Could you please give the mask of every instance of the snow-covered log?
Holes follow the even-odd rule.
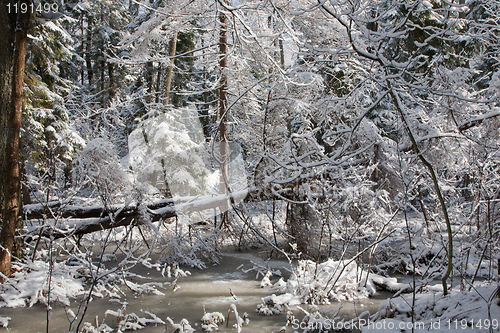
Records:
[[[129,225],[133,223],[139,224],[137,217],[145,209],[138,204],[130,205],[115,205],[110,207],[94,206],[87,207],[71,205],[67,203],[51,202],[46,205],[34,204],[24,206],[24,218],[30,220],[45,219],[52,222],[50,228],[44,228],[41,235],[62,238],[71,235],[81,235],[97,231]],[[187,214],[198,211],[220,207],[228,207],[243,200],[250,198],[254,190],[245,190],[217,196],[203,196],[166,199],[157,201],[146,206],[150,221],[166,220],[179,214]],[[37,234],[37,228],[29,233]],[[55,224],[56,218],[59,222]]]

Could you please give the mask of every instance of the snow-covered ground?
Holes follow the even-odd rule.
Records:
[[[452,289],[447,296],[443,296],[441,286],[429,286],[425,292],[416,294],[414,300],[412,294],[406,294],[383,302],[378,312],[365,321],[366,326],[362,328],[362,332],[387,332],[391,333],[412,332],[412,326],[415,332],[496,332],[500,332],[500,299],[497,293],[499,287],[497,283],[477,283],[472,286],[466,286],[467,290],[460,290],[459,286]]]

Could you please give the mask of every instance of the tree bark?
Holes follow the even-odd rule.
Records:
[[[313,225],[317,224],[318,218],[314,212],[313,208],[308,203],[291,203],[289,206],[289,210],[287,213],[288,219],[287,223],[290,230],[290,233],[294,238],[293,242],[297,245],[296,251],[302,254],[301,258],[308,257],[312,257],[315,247],[313,245],[314,237],[312,233],[314,229]]]
[[[0,249],[0,272],[6,276],[10,276],[12,253],[14,243],[16,226],[19,212],[20,174],[19,158],[20,152],[20,137],[23,90],[27,37],[27,29],[29,25],[30,17],[29,11],[26,13],[19,12],[16,29],[15,38],[14,62],[12,80],[12,100],[9,118],[9,124],[6,149],[5,154],[6,163],[5,182],[5,198],[3,227],[0,236],[0,243],[2,246]],[[24,4],[29,8],[29,0],[21,0],[20,5]]]
[[[109,85],[109,102],[110,102],[115,98],[116,94],[116,87],[114,73],[114,67],[113,63],[108,63],[108,67]]]
[[[167,106],[170,102],[170,97],[171,87],[173,72],[174,63],[174,59],[176,52],[177,38],[178,32],[176,31],[173,35],[169,43],[169,47],[168,51],[170,63],[167,69],[166,74],[164,85],[164,97],[163,104]]]
[[[87,35],[86,52],[85,57],[87,70],[88,82],[89,86],[93,85],[93,73],[91,57],[92,41],[92,18],[88,16],[87,21]]]
[[[222,11],[219,16],[220,24],[219,49],[219,55],[220,59],[219,62],[220,76],[219,99],[219,114],[220,156],[221,160],[220,165],[221,172],[220,181],[220,194],[224,194],[227,193],[228,169],[228,133],[227,120],[228,122],[227,111],[228,100],[227,91],[227,77],[226,73],[228,52],[227,47],[227,28],[228,20],[226,15]],[[227,221],[227,214],[226,212],[228,207],[224,206],[220,207],[222,215],[221,226]]]
[[[82,53],[82,60],[85,56],[84,54],[85,52],[86,46],[86,42],[84,37],[85,35],[84,19],[82,15],[81,26],[81,34],[82,38],[81,43],[82,43],[81,47]],[[82,87],[84,85],[85,73],[85,67],[82,62],[81,71],[81,83]]]
[[[148,96],[147,99],[148,102],[151,102],[151,95],[153,92],[153,69],[154,71],[153,63],[150,61],[146,63],[145,70],[145,78]]]
[[[155,103],[159,103],[160,98],[161,86],[162,69],[162,66],[160,62],[158,65],[157,71],[156,90]]]
[[[466,13],[464,11],[460,11],[462,12],[459,12],[459,18],[461,19],[465,19],[466,17]],[[459,3],[461,5],[465,5],[465,0],[460,0]]]
[[[14,36],[15,16],[7,12],[7,7],[6,4],[1,6],[0,11],[0,26],[4,28],[4,34],[3,38],[0,38],[0,218],[3,213],[4,199],[4,192],[5,158],[5,151],[7,139],[8,126],[8,118],[11,101],[12,68],[13,60],[13,48]]]
[[[103,59],[101,62],[101,71],[100,86],[100,90],[103,92],[105,89],[105,77],[106,61],[104,59],[104,55],[102,55]]]
[[[107,97],[105,93],[105,80],[106,62],[104,56],[104,54],[100,55],[102,56],[100,72],[100,81],[101,101],[101,105],[103,108],[107,106],[106,105],[108,101]]]
[[[279,42],[280,58],[280,64],[282,69],[286,68],[285,67],[285,58],[284,51],[283,40],[280,36]]]

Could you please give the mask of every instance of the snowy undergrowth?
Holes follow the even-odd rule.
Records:
[[[331,300],[339,301],[366,298],[375,293],[375,287],[370,280],[363,286],[366,274],[367,273],[362,271],[356,262],[348,260],[336,261],[329,259],[325,262],[318,264],[309,260],[299,261],[298,265],[292,277],[288,280],[286,292],[290,293],[299,297],[302,303],[319,304],[327,303]]]
[[[164,326],[168,327],[169,325],[172,326],[173,330],[172,332],[181,333],[192,333],[196,331],[189,323],[189,321],[183,318],[180,322],[179,324],[175,324],[173,320],[169,317],[166,318],[167,324]],[[168,331],[166,330],[163,332],[165,333]]]
[[[394,278],[388,278],[375,274],[368,274],[353,260],[345,260],[337,261],[330,259],[320,264],[309,260],[299,260],[292,276],[285,282],[281,277],[270,290],[277,291],[278,295],[274,294],[263,299],[264,303],[259,305],[257,311],[263,315],[271,315],[280,313],[282,305],[286,307],[302,304],[328,304],[332,301],[351,301],[370,297],[376,293],[376,285],[381,285],[394,291],[406,290],[408,285],[400,283]],[[265,275],[262,281],[264,286],[269,279],[269,275]]]
[[[56,302],[64,306],[70,324],[81,317],[81,306],[88,297],[108,298],[112,300],[119,300],[126,296],[127,289],[136,295],[153,294],[164,296],[162,290],[168,286],[176,286],[177,278],[188,276],[189,272],[182,270],[177,266],[173,268],[164,266],[167,276],[175,278],[173,282],[148,282],[141,283],[137,281],[146,278],[130,271],[131,267],[140,264],[148,268],[161,270],[161,266],[157,264],[151,264],[150,259],[128,257],[109,268],[97,263],[85,262],[85,254],[82,253],[83,257],[76,255],[69,256],[64,260],[58,259],[53,261],[52,268],[49,262],[43,260],[36,260],[32,263],[13,263],[13,273],[0,287],[0,307],[30,307],[38,303],[47,305],[49,310]],[[117,311],[109,310],[104,313],[104,319],[101,324],[84,322],[82,328],[83,332],[116,332],[103,321],[108,317],[114,316],[119,331],[143,329],[149,324],[165,324],[152,313],[145,312],[146,316],[140,316],[133,313],[126,314],[125,307]],[[7,327],[9,323],[10,317],[0,317],[0,326]],[[108,254],[107,259],[116,257]],[[44,250],[40,250],[41,254],[46,254]],[[89,296],[90,288],[92,288],[91,296]]]
[[[206,262],[210,262],[214,264],[220,263],[220,252],[216,244],[217,240],[217,235],[203,235],[203,232],[192,228],[188,231],[182,232],[182,230],[176,234],[170,234],[162,237],[160,241],[161,245],[161,254],[159,262],[168,264],[169,265],[175,265],[177,264],[194,268],[202,269],[206,268]]]
[[[415,300],[413,308],[414,316],[413,325],[416,333],[432,331],[437,333],[462,331],[467,332],[500,332],[500,300],[496,295],[498,285],[491,283],[476,283],[470,291],[461,291],[459,287],[453,288],[446,297],[442,292],[431,291],[438,288],[427,287],[427,291],[415,295]],[[384,300],[377,313],[370,317],[371,324],[361,330],[365,333],[374,332],[399,333],[407,331],[411,332],[412,321],[411,317],[413,300],[411,294],[405,294],[396,298]]]
[[[394,247],[386,244],[385,250],[393,252],[393,258],[372,267],[375,271],[380,272],[395,271],[404,274],[409,274],[414,273],[419,276],[424,276],[428,278],[439,278],[442,273],[441,264],[447,260],[445,248],[441,240],[434,237],[418,237],[412,240],[414,249],[411,251],[415,262],[412,262],[410,255],[410,249],[407,243]],[[477,245],[470,245],[460,242],[460,240],[455,240],[453,257],[455,262],[461,264],[456,264],[452,275],[459,276],[461,275],[470,277],[476,274],[477,277],[490,278],[492,271],[496,269],[496,265],[495,261],[483,256],[482,253],[484,249]],[[492,249],[494,254],[496,250]]]
[[[147,317],[141,317],[134,313],[126,313],[126,305],[123,305],[122,308],[116,311],[111,310],[107,310],[101,325],[97,321],[94,325],[86,321],[83,326],[83,333],[97,333],[116,332],[118,333],[129,330],[140,330],[145,328],[148,324],[159,325],[165,325],[165,322],[152,313],[147,311],[143,311]],[[117,324],[116,330],[112,328],[104,322],[108,316],[114,317]]]
[[[202,324],[202,330],[208,332],[212,332],[218,330],[218,326],[223,323],[225,322],[225,318],[223,314],[220,312],[212,312],[210,313],[205,313],[203,317],[201,318]]]
[[[14,272],[6,282],[0,285],[0,307],[22,307],[26,306],[30,307],[39,302],[46,305],[49,288],[49,263],[38,261],[34,263],[27,265],[12,264]],[[70,299],[78,297],[84,293],[84,281],[80,278],[81,267],[75,266],[69,266],[63,263],[55,263],[53,267],[50,291],[51,290],[50,301],[57,301],[67,306],[70,306]]]
[[[11,318],[9,317],[1,317],[0,315],[0,326],[5,327],[5,328],[8,327],[9,320],[11,320]]]
[[[15,271],[7,281],[0,285],[0,307],[30,307],[37,303],[47,304],[49,291],[49,263],[36,260],[33,264],[23,265],[16,264],[12,266]],[[89,271],[85,266],[71,266],[64,262],[54,264],[50,281],[50,302],[58,302],[66,306],[70,306],[70,301],[86,293]],[[143,294],[150,293],[160,295],[165,295],[159,290],[172,283],[168,282],[162,283],[145,282],[141,284],[126,280],[130,278],[142,278],[141,276],[130,272],[125,272],[121,274],[108,272],[100,275],[104,277],[94,285],[92,296],[101,298],[105,297],[120,298],[124,293],[120,290],[120,285],[129,289],[136,294]],[[189,272],[174,268],[173,277],[183,276],[187,276]]]

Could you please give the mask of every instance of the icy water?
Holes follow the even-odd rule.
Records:
[[[190,270],[191,276],[178,278],[177,285],[181,288],[174,292],[171,286],[160,290],[166,295],[162,296],[151,294],[136,295],[124,286],[121,287],[125,294],[120,300],[121,304],[108,298],[96,298],[91,302],[84,321],[95,323],[97,318],[100,325],[103,321],[106,310],[119,310],[126,301],[126,313],[134,313],[141,317],[150,318],[143,311],[152,312],[161,319],[172,318],[175,323],[179,323],[184,317],[197,332],[201,332],[201,318],[204,312],[222,312],[226,317],[231,304],[235,304],[240,316],[247,311],[250,321],[249,325],[243,327],[242,332],[277,333],[286,323],[285,313],[273,316],[259,316],[256,312],[257,305],[262,303],[262,298],[271,294],[267,288],[260,288],[261,275],[257,280],[255,271],[246,273],[239,267],[249,268],[253,267],[252,262],[280,270],[286,279],[290,276],[286,268],[290,266],[287,261],[275,259],[269,260],[263,259],[268,253],[254,251],[245,253],[224,253],[221,264],[202,271],[194,269]],[[0,332],[23,333],[46,332],[46,313],[44,305],[37,305],[31,308],[0,308],[0,316],[12,318],[8,329],[0,328]],[[319,307],[323,310],[332,310],[330,316],[342,305],[340,316],[347,319],[355,317],[365,311],[376,312],[382,300],[391,295],[383,293],[374,298],[353,302],[334,303]],[[68,332],[69,323],[62,306],[55,305],[48,332]],[[144,268],[136,268],[135,272],[150,278],[152,280],[130,279],[136,283],[173,281],[163,277],[158,271]],[[237,332],[232,326],[235,322],[234,313],[229,316],[229,328],[225,323],[219,326],[219,332]],[[151,324],[140,332],[162,332],[166,329],[164,325],[155,326]],[[112,328],[116,327],[116,317],[108,316],[104,322]],[[79,302],[73,299],[71,307],[75,313]],[[304,315],[298,311],[293,311],[300,320]],[[236,300],[230,295],[230,288],[236,296]],[[286,332],[296,331],[288,326]],[[166,331],[170,333],[174,330],[169,326]],[[278,278],[273,278],[272,283],[276,282]]]

